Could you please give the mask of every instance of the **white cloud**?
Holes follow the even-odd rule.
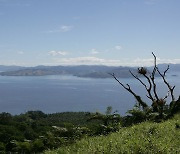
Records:
[[[95,49],[91,49],[90,54],[94,55],[100,53]]]
[[[73,26],[62,25],[60,28],[61,33],[62,32],[66,32],[72,30]]]
[[[139,58],[133,59],[123,59],[119,60],[115,59],[111,59],[99,58],[94,56],[84,57],[65,58],[56,57],[56,52],[54,52],[51,51],[52,59],[47,60],[49,61],[42,61],[41,63],[39,58],[38,60],[30,59],[22,61],[10,60],[4,59],[2,58],[0,62],[1,65],[15,65],[28,66],[47,65],[52,65],[50,66],[59,65],[99,65],[116,66],[140,66],[138,67],[145,66],[153,66],[154,62],[154,59],[152,58],[143,59]],[[157,64],[164,63],[180,64],[180,59],[161,59],[157,58]],[[54,57],[53,54],[53,53],[54,53]]]
[[[123,49],[121,45],[117,45],[113,47],[105,50],[105,52],[110,52],[119,51]]]
[[[146,59],[142,59],[138,58],[134,60],[133,59],[132,63],[128,63],[132,66],[134,65],[137,66],[153,66],[154,63],[154,59],[152,58]],[[157,58],[157,64],[168,63],[175,64],[179,64],[180,63],[180,59],[163,59]]]
[[[153,66],[154,62],[154,60],[153,58],[147,59],[142,59],[138,58],[134,60],[130,59],[123,59],[119,60],[111,59],[106,59],[94,57],[93,56],[91,57],[84,57],[66,58],[55,58],[53,59],[56,64],[61,65],[100,65],[117,66]],[[157,58],[157,63],[171,63],[175,64],[180,63],[180,59],[161,59]]]
[[[60,28],[53,30],[46,31],[45,33],[59,33],[71,31],[73,28],[73,26],[63,25],[61,26],[60,27]]]
[[[18,51],[17,54],[21,54],[21,55],[25,53],[22,51]]]
[[[118,45],[116,45],[115,48],[117,50],[121,50],[122,48],[122,46]]]
[[[121,61],[117,60],[110,60],[101,58],[93,57],[77,57],[75,58],[64,58],[54,59],[58,64],[65,65],[116,65]]]
[[[64,51],[49,51],[48,54],[52,56],[58,56],[59,55],[64,56],[68,54],[68,52]]]

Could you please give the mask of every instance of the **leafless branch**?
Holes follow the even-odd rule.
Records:
[[[121,82],[118,80],[114,73],[109,73],[122,87],[132,94],[143,108],[146,108],[148,105],[142,100],[140,96],[139,96],[135,93],[133,92],[129,84],[125,84],[128,86],[126,86]]]
[[[174,94],[174,90],[175,86],[171,86],[167,81],[165,77],[166,77],[166,74],[169,69],[169,64],[167,68],[163,73],[163,74],[160,72],[158,67],[156,65],[157,69],[156,67],[157,71],[162,78],[164,82],[167,86],[170,92],[172,101],[176,100],[175,99],[173,92]]]
[[[168,91],[167,95],[162,99],[165,100],[169,97],[170,93],[170,91]]]
[[[138,68],[138,73],[144,76],[147,81],[148,82],[146,82],[137,75],[135,75],[130,69],[129,71],[132,76],[136,79],[143,85],[147,92],[147,98],[151,100],[152,102],[151,107],[152,105],[153,111],[154,112],[159,112],[161,116],[164,111],[162,110],[164,110],[163,106],[165,105],[167,97],[168,98],[171,94],[171,98],[172,100],[170,104],[170,105],[172,112],[176,112],[176,110],[178,110],[180,102],[180,96],[179,98],[176,102],[175,100],[174,93],[175,86],[171,86],[166,79],[166,73],[167,73],[169,69],[169,64],[168,67],[163,71],[165,72],[161,73],[157,65],[157,60],[156,56],[152,51],[152,54],[154,58],[154,66],[152,72],[150,73],[147,72],[146,68],[142,67]],[[114,73],[113,74],[109,73],[121,86],[134,96],[137,101],[142,107],[143,109],[147,107],[149,106],[141,99],[141,97],[134,92],[129,84],[124,84],[118,79]],[[165,84],[168,88],[168,91],[166,95],[162,98],[159,97],[157,91],[156,87],[157,85],[155,81],[156,72],[158,74],[159,74]]]
[[[143,74],[144,77],[148,80],[149,84],[149,89],[147,86],[137,75],[135,75],[130,71],[129,71],[133,77],[137,79],[145,88],[148,93],[148,95],[146,95],[152,102],[154,100],[152,96],[151,91],[152,85],[150,80],[147,75]]]
[[[156,87],[155,78],[155,74],[157,70],[156,57],[154,53],[152,51],[152,53],[154,57],[154,66],[153,71],[150,77],[153,84],[153,90],[156,100],[159,101],[159,98],[157,94]]]

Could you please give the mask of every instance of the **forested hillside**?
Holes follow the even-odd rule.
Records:
[[[8,113],[0,113],[0,153],[11,152],[20,152],[28,153],[37,152],[41,152],[44,150],[49,149],[56,148],[63,144],[63,145],[68,144],[81,137],[88,130],[88,127],[92,127],[96,122],[87,122],[90,113],[86,112],[68,112],[62,113],[46,114],[40,111],[28,111],[27,113],[14,116]],[[87,129],[82,129],[86,125]]]

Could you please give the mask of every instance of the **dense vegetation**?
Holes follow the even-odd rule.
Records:
[[[38,153],[46,150],[60,148],[52,153],[64,153],[66,152],[73,153],[79,152],[82,153],[91,152],[93,153],[100,152],[109,153],[111,149],[113,154],[115,152],[120,152],[124,153],[128,152],[131,153],[134,149],[136,153],[139,149],[143,153],[149,150],[160,151],[164,154],[170,150],[174,152],[180,150],[178,144],[180,141],[180,115],[178,112],[173,119],[171,116],[170,120],[161,120],[163,123],[155,123],[154,120],[147,120],[146,115],[135,106],[134,109],[129,111],[130,114],[124,117],[120,117],[116,112],[112,112],[112,108],[108,107],[105,114],[99,113],[77,112],[68,112],[62,113],[46,114],[40,111],[28,111],[27,113],[14,116],[8,113],[0,113],[0,153],[14,152],[23,153]],[[48,153],[51,153],[49,150]]]
[[[62,147],[56,150],[50,151],[46,151],[46,154],[71,154],[75,153],[82,154],[100,153],[109,154],[113,153],[114,154],[120,153],[129,154],[133,153],[144,154],[152,153],[153,154],[157,153],[164,154],[171,154],[180,153],[180,146],[179,148],[180,140],[180,114],[178,114],[173,118],[171,119],[161,123],[148,122],[144,122],[130,127],[126,127],[122,128],[117,132],[111,134],[107,136],[87,137],[69,146]]]
[[[58,147],[63,144],[64,145],[74,142],[74,140],[81,138],[85,134],[87,133],[90,128],[94,128],[95,122],[87,122],[89,113],[81,112],[70,112],[50,114],[46,114],[40,111],[28,111],[27,113],[14,116],[8,113],[1,113],[0,116],[0,153],[11,152],[28,153],[37,152],[41,152],[46,149],[53,149]]]

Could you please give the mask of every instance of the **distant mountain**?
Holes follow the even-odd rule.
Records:
[[[25,67],[17,66],[13,66],[15,65],[10,66],[0,65],[0,72],[9,71],[14,71],[22,69],[26,68]]]
[[[130,73],[129,72],[130,68],[134,73],[135,69],[136,68],[126,67],[116,67],[112,66],[90,65],[81,65],[79,66],[40,66],[28,68],[20,68],[19,70],[9,71],[5,71],[0,73],[0,75],[7,76],[35,76],[54,75],[71,75],[79,77],[101,78],[109,78],[112,76],[108,74],[110,73],[115,73],[117,77],[128,78],[126,77],[131,77]]]
[[[169,65],[169,72],[180,72],[180,64],[164,64],[159,64],[158,67],[162,70],[168,69],[167,68],[168,65]]]
[[[8,65],[7,69],[5,66],[3,67],[5,71],[1,72],[0,75],[7,76],[35,76],[54,75],[71,75],[79,77],[102,78],[108,78],[113,77],[108,73],[113,73],[117,76],[115,77],[124,78],[128,78],[132,77],[128,70],[130,70],[135,74],[137,74],[137,67],[123,67],[121,66],[117,67],[113,66],[93,65],[80,65],[78,66],[45,66],[27,67],[23,67],[15,66],[9,67]],[[170,64],[170,71],[173,72],[180,72],[180,64]],[[160,64],[157,66],[161,69],[159,70],[164,70],[167,68],[167,64]],[[153,67],[150,67],[147,69],[152,70]],[[1,70],[1,66],[0,68]]]

